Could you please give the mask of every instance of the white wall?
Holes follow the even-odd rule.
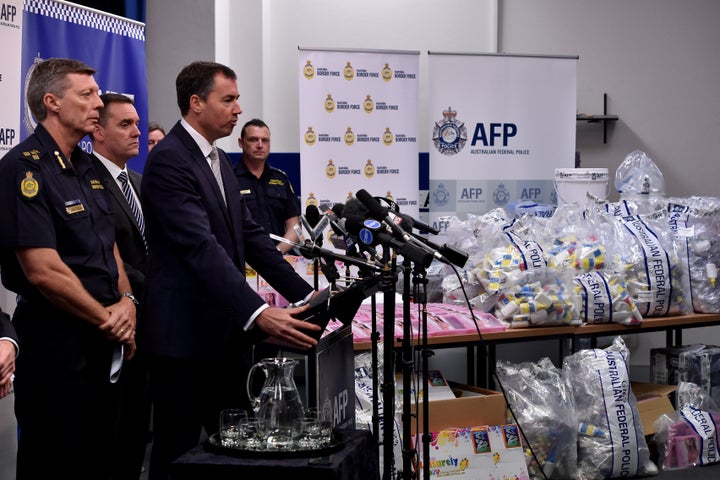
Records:
[[[678,196],[699,195],[718,196],[720,133],[720,65],[716,51],[720,43],[720,2],[713,0],[605,0],[601,2],[589,0],[507,0],[502,2],[499,50],[505,52],[550,53],[579,55],[578,72],[578,109],[580,113],[602,113],[602,94],[607,91],[609,113],[619,115],[619,120],[610,130],[607,144],[603,145],[601,126],[596,124],[578,124],[577,148],[580,152],[583,167],[608,167],[612,175],[627,154],[636,149],[644,150],[655,162],[664,174],[667,194]]]

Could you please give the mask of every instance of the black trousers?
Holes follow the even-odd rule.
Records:
[[[13,322],[18,334],[22,354],[17,358],[15,377],[15,412],[19,429],[17,464],[17,480],[33,480],[43,478],[56,478],[60,472],[66,472],[75,479],[110,479],[112,453],[110,447],[115,423],[118,388],[108,381],[114,344],[109,341],[94,327],[83,321],[52,310],[40,311],[21,301],[16,310]]]

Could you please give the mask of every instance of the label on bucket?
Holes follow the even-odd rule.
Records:
[[[606,201],[608,193],[609,177],[608,169],[604,168],[589,168],[585,169],[569,168],[557,168],[555,172],[554,182],[559,204],[576,202],[585,203],[592,199],[600,201]]]
[[[600,168],[588,169],[559,168],[555,170],[555,176],[556,180],[585,181],[609,181],[609,176],[608,169]]]

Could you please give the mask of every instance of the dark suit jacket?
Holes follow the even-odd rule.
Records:
[[[8,315],[0,310],[0,338],[5,337],[12,338],[16,343],[18,340],[17,335]]]
[[[116,241],[133,293],[139,301],[143,302],[144,298],[146,267],[146,249],[136,220],[124,195],[118,186],[116,181],[98,158],[92,155],[93,160],[97,166],[102,178],[101,180],[112,196],[115,218]],[[129,181],[136,192],[140,193],[142,175],[128,168]]]
[[[152,151],[147,160],[142,181],[142,196],[149,247],[147,286],[140,337],[140,348],[152,354],[178,358],[216,358],[228,354],[235,340],[251,340],[243,328],[251,316],[264,302],[245,281],[245,260],[289,301],[299,301],[312,291],[312,287],[295,273],[260,226],[254,222],[248,210],[243,203],[231,164],[224,151],[219,152],[227,202],[226,207],[216,181],[205,157],[188,132],[178,123]]]

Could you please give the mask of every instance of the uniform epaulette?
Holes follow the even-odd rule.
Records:
[[[40,151],[36,149],[35,149],[27,151],[23,152],[22,151],[22,155],[27,158],[31,158],[34,160],[39,160],[40,158]]]
[[[269,165],[268,165],[270,169],[280,173],[284,176],[288,178],[289,178],[287,174],[283,170],[273,166]]]

